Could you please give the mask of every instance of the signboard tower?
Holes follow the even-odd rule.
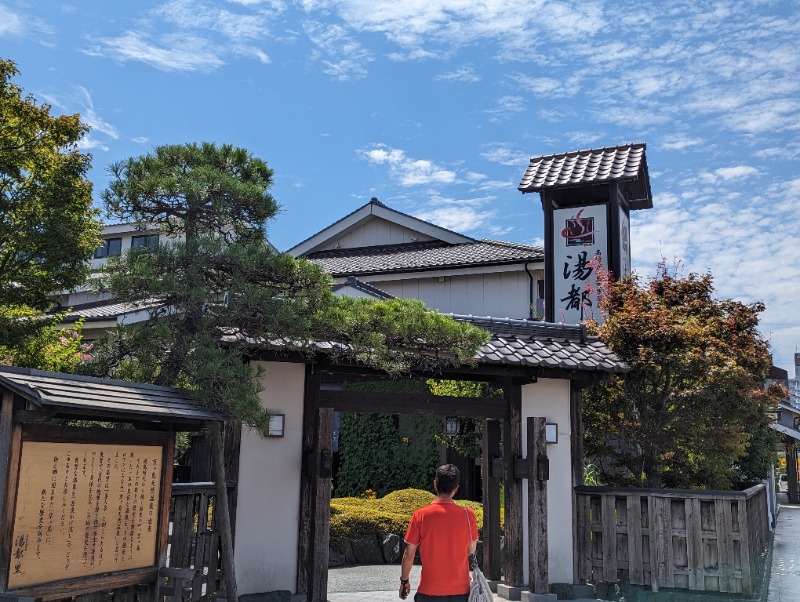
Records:
[[[628,276],[631,272],[630,235],[630,211],[653,208],[644,142],[620,146],[533,157],[517,188],[523,193],[539,192],[544,213],[545,263],[545,321],[577,324],[588,318],[600,319],[596,286],[599,268],[609,270],[613,278]]]

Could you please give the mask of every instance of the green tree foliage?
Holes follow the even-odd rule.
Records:
[[[60,372],[75,372],[90,358],[91,345],[83,342],[80,332],[81,326],[80,321],[70,328],[60,328],[62,323],[59,317],[44,318],[36,310],[11,306],[0,306],[0,364]]]
[[[480,458],[482,454],[483,419],[467,417],[462,419],[461,433],[453,436],[437,433],[436,442],[455,450],[461,454],[470,458]],[[502,397],[504,391],[492,389],[488,383],[471,381],[451,380],[447,379],[443,380],[429,379],[427,383],[431,393],[438,396],[469,397]]]
[[[0,305],[45,309],[50,303],[50,296],[53,292],[73,287],[82,283],[87,275],[87,264],[99,243],[100,226],[92,206],[91,185],[86,176],[90,163],[90,156],[78,151],[77,144],[87,130],[77,115],[53,117],[47,104],[39,105],[31,95],[23,96],[22,89],[10,80],[19,73],[13,62],[0,59]]]
[[[605,282],[600,304],[606,319],[597,330],[602,340],[632,367],[628,375],[598,385],[585,394],[586,454],[597,462],[603,484],[630,486],[728,488],[737,476],[736,466],[759,445],[772,445],[761,438],[754,438],[754,433],[763,433],[767,423],[766,408],[775,401],[763,392],[763,383],[771,363],[768,344],[757,330],[758,317],[765,307],[760,302],[748,305],[732,300],[715,301],[712,275],[671,276],[662,264],[656,277],[643,284],[637,277],[618,282]]]
[[[146,324],[119,330],[97,347],[95,370],[139,380],[191,388],[200,401],[262,430],[268,420],[258,397],[258,380],[243,360],[249,345],[277,339],[301,351],[310,351],[310,340],[339,341],[338,353],[396,373],[412,366],[457,363],[470,359],[486,338],[486,332],[425,310],[420,302],[404,300],[378,302],[332,296],[330,279],[321,269],[306,261],[278,253],[263,239],[267,222],[279,209],[269,192],[273,173],[264,161],[237,147],[207,143],[163,146],[146,156],[129,159],[110,166],[111,183],[102,196],[110,216],[139,222],[141,227],[180,237],[155,249],[141,249],[108,261],[103,286],[121,300],[159,299],[163,304]],[[218,344],[222,335],[227,345]]]

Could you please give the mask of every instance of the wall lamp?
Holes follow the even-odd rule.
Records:
[[[547,444],[558,444],[558,427],[557,423],[547,423],[545,432]]]
[[[278,414],[274,413],[270,415],[269,429],[268,427],[267,436],[272,437],[284,437],[285,423],[285,414]]]

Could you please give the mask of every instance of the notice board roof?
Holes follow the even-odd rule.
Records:
[[[13,367],[0,367],[0,388],[4,388],[40,408],[84,416],[105,417],[116,420],[137,420],[156,421],[166,423],[199,424],[206,421],[221,421],[225,419],[222,414],[200,407],[186,392],[171,388],[146,384]]]

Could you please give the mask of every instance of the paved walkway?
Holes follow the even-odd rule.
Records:
[[[400,564],[392,565],[348,567],[330,569],[328,575],[328,602],[401,602],[398,596],[400,569]],[[416,591],[419,580],[420,566],[413,566],[410,578],[412,592],[407,602],[413,602],[413,595]],[[597,602],[594,600],[584,599],[571,602]],[[502,600],[495,593],[494,600],[498,602]],[[397,587],[388,591],[387,587]]]
[[[773,542],[773,551],[767,602],[800,602],[800,505],[788,504],[787,493],[778,493],[778,501],[780,505]]]

